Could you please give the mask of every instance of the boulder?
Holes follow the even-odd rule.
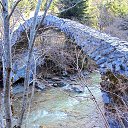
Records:
[[[55,81],[60,81],[62,80],[58,77],[53,77],[52,80]]]
[[[102,92],[102,97],[104,104],[109,104],[110,102],[110,96],[108,95],[109,94],[103,91]]]
[[[36,82],[35,87],[35,88],[40,90],[41,91],[45,91],[43,90],[47,87],[42,83],[40,82]]]

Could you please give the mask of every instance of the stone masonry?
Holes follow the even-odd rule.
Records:
[[[58,18],[58,17],[52,15],[48,15],[45,19],[44,24],[48,26],[53,26],[58,28],[66,34],[66,35],[75,40],[75,43],[80,46],[83,50],[85,54],[89,55],[96,63],[99,67],[100,72],[103,74],[109,69],[110,70],[114,73],[118,73],[124,75],[128,77],[128,42],[126,41],[122,41],[118,38],[116,37],[112,37],[109,35],[105,34],[86,26],[74,21],[67,19]],[[20,39],[21,35],[25,30],[29,30],[32,23],[32,18],[28,20],[22,25],[13,33],[12,40],[11,39],[12,46]],[[41,16],[39,16],[38,19],[38,23],[40,22],[41,18]]]

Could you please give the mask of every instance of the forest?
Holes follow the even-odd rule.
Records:
[[[128,128],[128,0],[0,0],[0,128]]]

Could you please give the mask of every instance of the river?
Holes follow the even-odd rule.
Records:
[[[52,88],[47,89],[44,91],[36,91],[31,110],[27,117],[24,121],[24,126],[23,124],[22,128],[69,128],[104,128],[104,121],[102,118],[101,114],[98,110],[97,107],[94,102],[91,98],[92,98],[87,88],[85,86],[84,93],[67,92],[64,88],[56,88],[52,87]],[[88,86],[91,91],[95,97],[98,104],[102,110],[104,112],[102,99],[99,82],[100,84],[100,74],[97,72],[93,73],[91,73],[89,78],[91,82],[87,83]],[[14,102],[17,107],[18,107],[19,102],[22,102],[19,100]]]

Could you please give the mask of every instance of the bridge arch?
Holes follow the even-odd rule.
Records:
[[[122,41],[118,38],[116,37],[112,37],[104,33],[102,33],[89,27],[83,25],[77,22],[69,20],[70,19],[64,19],[56,17],[57,16],[48,15],[45,19],[44,24],[48,26],[53,26],[58,28],[71,38],[75,40],[76,44],[80,46],[85,54],[89,55],[96,63],[99,67],[101,73],[105,73],[108,69],[112,71],[114,73],[118,73],[124,75],[128,77],[128,42],[126,41]],[[32,23],[32,18],[28,20],[22,25],[13,33],[12,40],[11,39],[12,46],[19,40],[21,35],[25,30],[29,30],[30,27]],[[38,19],[38,23],[40,22],[41,16],[39,16]]]
[[[118,74],[125,76],[126,77],[119,77],[123,80],[125,80],[125,83],[121,84],[121,85],[125,84],[127,88],[128,82],[128,42],[126,41],[121,41],[119,38],[115,37],[111,37],[111,36],[104,33],[102,33],[89,27],[83,25],[79,23],[68,19],[64,19],[56,17],[57,16],[47,15],[43,24],[43,25],[56,27],[59,29],[72,39],[74,39],[76,44],[81,47],[81,48],[85,54],[86,54],[95,61],[99,68],[101,74],[104,76],[108,70],[112,72],[111,77],[117,80],[119,79],[115,76],[113,77],[113,74]],[[25,32],[25,30],[29,30],[32,24],[32,18],[25,22],[15,31],[14,31],[11,42],[12,44],[11,43],[12,46],[16,44],[20,39],[23,32]],[[109,83],[109,81],[106,80],[109,78],[103,78],[101,84],[101,88],[104,89],[103,86],[105,86],[105,82],[107,81],[107,86],[113,84],[112,93],[115,93],[119,91],[118,88],[119,83],[118,82],[114,83]],[[128,89],[126,89],[125,92],[126,95],[121,96],[124,101],[128,101],[128,95],[126,94]],[[41,20],[41,16],[39,16],[38,18],[38,22],[39,24]],[[116,127],[117,125],[115,125],[114,120],[111,127]],[[108,94],[104,94],[105,98],[108,98],[109,96],[107,97]],[[126,122],[123,120],[123,123],[124,121],[126,126],[127,126]],[[121,81],[122,82],[120,79],[119,82]],[[114,96],[113,100],[115,98]],[[123,92],[118,92],[121,93]],[[118,124],[118,120],[117,123]]]

